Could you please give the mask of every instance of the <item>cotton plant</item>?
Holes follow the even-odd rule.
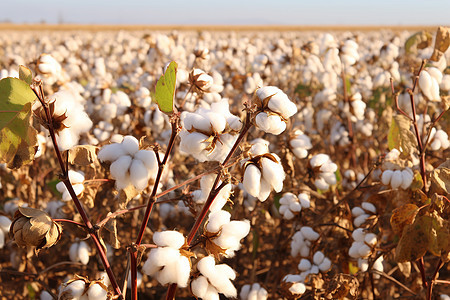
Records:
[[[302,258],[299,263],[297,267],[300,272],[300,281],[304,282],[309,274],[319,274],[319,272],[325,273],[329,271],[331,267],[331,263],[332,263],[330,259],[324,255],[324,253],[320,251],[316,251],[313,256],[312,262],[306,258]]]
[[[313,170],[316,175],[316,180],[315,178],[314,184],[318,189],[323,190],[328,190],[331,185],[336,185],[337,181],[335,173],[337,170],[337,164],[333,163],[328,155],[324,154],[317,154],[312,157],[309,162]]]
[[[230,297],[234,298],[237,297],[237,291],[232,282],[230,281],[236,279],[236,273],[232,268],[225,264],[216,264],[215,260],[213,256],[206,256],[198,261],[197,268],[199,272],[199,276],[191,281],[191,290],[194,295],[205,300],[214,300],[219,299],[219,293],[222,294],[226,297]]]
[[[279,210],[285,219],[289,220],[294,218],[296,214],[300,212],[303,209],[310,207],[310,199],[309,195],[305,193],[301,193],[297,196],[294,194],[289,192],[284,194],[279,200],[280,206]]]
[[[168,231],[155,232],[153,236],[153,240],[157,247],[151,249],[147,259],[142,268],[142,270],[146,275],[154,277],[161,285],[164,285],[174,283],[181,287],[187,287],[191,269],[191,263],[188,257],[190,255],[185,249],[185,238],[180,232],[167,230]]]
[[[434,67],[431,67],[421,71],[419,78],[419,86],[422,92],[430,101],[441,102],[439,85],[442,81],[443,75],[439,69]]]
[[[220,210],[219,211],[211,212],[208,218],[207,224],[205,228],[206,230],[204,234],[206,238],[221,249],[220,253],[212,253],[215,255],[222,255],[226,257],[233,257],[236,251],[241,248],[240,240],[246,237],[250,231],[250,222],[246,220],[241,221],[231,220],[231,215],[228,211]],[[207,251],[212,251],[208,247],[207,245]]]
[[[283,285],[287,285],[287,292],[291,295],[295,297],[299,297],[300,296],[306,292],[306,286],[304,282],[303,281],[301,276],[297,274],[288,274],[282,279],[282,283]]]
[[[254,283],[252,284],[247,284],[242,287],[239,296],[241,300],[264,300],[268,299],[268,293],[266,289],[262,287],[259,283]]]
[[[252,142],[252,145],[249,151],[249,157],[243,160],[241,163],[243,171],[243,177],[242,181],[244,189],[247,193],[257,198],[261,201],[265,201],[269,196],[272,189],[279,193],[283,187],[283,182],[285,178],[285,174],[279,157],[273,153],[269,153],[269,142],[262,139],[257,139]]]
[[[76,195],[78,196],[82,194],[85,188],[83,183],[85,179],[84,174],[83,172],[79,171],[69,170],[68,173],[69,180]],[[72,200],[72,198],[64,183],[60,182],[56,184],[56,188],[62,195],[62,200],[64,201],[68,201]]]
[[[195,203],[200,204],[204,204],[214,183],[216,177],[213,173],[202,177],[200,181],[200,190],[196,190],[192,192],[192,196]],[[210,208],[210,212],[220,211],[229,199],[232,191],[232,184],[226,184],[220,191],[214,200]],[[219,181],[219,186],[221,183]]]
[[[285,93],[275,86],[266,86],[258,89],[256,92],[256,103],[258,112],[255,118],[255,123],[258,128],[267,133],[278,135],[286,129],[286,121],[292,116],[297,113],[297,107],[288,97]]]
[[[86,278],[77,277],[73,279],[66,282],[61,285],[58,296],[58,299],[88,300],[104,300],[108,299],[108,291],[106,287],[102,282],[98,281],[89,282]]]
[[[300,130],[298,129],[294,131],[293,138],[289,140],[289,144],[295,156],[300,159],[305,158],[308,156],[308,150],[312,149],[312,146],[310,138]]]
[[[310,249],[312,242],[316,241],[320,236],[314,229],[308,226],[304,226],[294,234],[292,238],[291,245],[291,256],[296,257],[299,255],[302,257],[308,257],[310,253]]]
[[[66,90],[62,89],[50,96],[49,99],[50,112],[53,119],[53,127],[56,133],[56,140],[60,151],[69,150],[80,142],[80,135],[87,133],[91,128],[93,124],[90,118],[84,110],[83,103],[77,91],[71,90]],[[46,118],[45,113],[38,100],[33,107],[35,114],[39,115],[38,119],[43,126],[47,128]]]
[[[106,161],[111,162],[110,169],[111,177],[116,180],[116,189],[123,189],[132,184],[137,190],[144,190],[148,185],[149,180],[153,180],[157,174],[158,164],[155,152],[152,150],[139,149],[139,142],[134,136],[125,136],[121,143],[115,143],[103,146],[98,153],[98,159],[103,162]]]
[[[436,151],[440,150],[440,149],[444,150],[448,148],[449,148],[450,144],[450,139],[449,141],[448,133],[441,129],[437,130],[434,126],[431,130],[429,140],[429,146],[431,150]]]
[[[183,128],[180,134],[181,141],[180,144],[180,149],[186,153],[191,155],[201,162],[208,161],[223,161],[237,139],[239,130],[242,126],[241,120],[236,116],[230,113],[228,99],[222,99],[220,102],[212,103],[210,109],[199,108],[194,113],[186,112],[182,115],[182,120]]]
[[[214,80],[212,76],[211,76],[201,69],[193,69],[189,74],[189,81],[192,87],[195,92],[209,92],[209,89],[213,86],[214,82]]]

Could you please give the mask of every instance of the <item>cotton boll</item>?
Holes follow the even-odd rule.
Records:
[[[367,214],[363,214],[355,218],[353,222],[356,227],[360,227],[367,219],[370,216]]]
[[[114,143],[115,144],[106,145],[101,148],[97,155],[99,160],[102,161],[111,161],[111,162],[116,160],[120,157],[126,155],[126,152],[122,144]]]
[[[255,197],[258,197],[261,187],[260,183],[261,181],[261,172],[258,168],[258,167],[252,164],[251,164],[246,167],[243,178],[243,185],[246,192]]]
[[[156,155],[154,151],[150,150],[139,150],[139,151],[135,153],[134,158],[142,161],[147,169],[149,173],[149,177],[153,178],[156,177],[156,173],[158,168],[158,165]]]
[[[310,206],[310,200],[309,195],[304,193],[300,193],[298,196],[298,198],[303,209],[304,208],[309,208]]]
[[[135,137],[128,135],[126,136],[125,136],[122,142],[122,145],[126,153],[130,155],[134,155],[139,149],[139,142]]]
[[[314,156],[310,159],[310,165],[313,167],[317,167],[321,166],[330,159],[328,155],[324,154],[318,154]]]
[[[403,181],[402,176],[402,172],[399,170],[395,170],[393,174],[390,183],[392,188],[394,189],[399,188]]]
[[[321,264],[317,266],[321,272],[327,272],[331,267],[331,260],[326,257],[325,257]]]
[[[358,252],[361,258],[362,257],[368,257],[372,251],[370,247],[367,245],[366,244],[362,245],[359,249]]]
[[[276,192],[280,192],[282,190],[283,186],[283,182],[285,178],[285,174],[282,165],[268,158],[263,158],[261,159],[262,171],[262,175],[265,180],[271,185]]]
[[[257,127],[267,133],[272,133],[270,134],[278,135],[283,132],[286,128],[286,122],[282,121],[280,117],[276,115],[269,115],[265,112],[261,112],[256,116],[255,121]]]
[[[329,185],[324,178],[320,177],[318,178],[314,181],[314,185],[320,190],[328,190],[329,186]]]
[[[355,217],[357,217],[363,214],[365,214],[365,211],[360,207],[354,207],[351,212],[352,212],[352,216]]]
[[[311,228],[312,227],[307,226],[303,226],[300,231],[301,231],[302,235],[307,239],[311,241],[314,241],[318,239],[320,235]]]
[[[143,162],[139,159],[133,159],[131,163],[130,170],[130,180],[137,190],[142,190],[146,188],[148,184],[148,178],[149,176],[148,171]]]
[[[186,256],[180,255],[178,259],[178,269],[176,273],[177,274],[177,278],[175,282],[181,287],[185,287],[187,286],[190,274],[190,262],[188,258]]]
[[[305,293],[306,291],[306,285],[301,282],[296,282],[298,283],[294,283],[289,289],[290,292],[294,295],[300,295]]]
[[[87,292],[87,297],[88,295],[89,300],[100,300],[107,299],[107,291],[102,288],[99,284],[94,284],[90,286]]]
[[[210,213],[207,226],[206,227],[207,231],[212,233],[219,232],[222,226],[230,222],[231,214],[226,211],[222,210],[216,212]]]
[[[200,276],[191,281],[191,287],[192,293],[196,296],[203,299],[208,289],[209,284],[207,278],[204,276]]]
[[[392,176],[394,173],[394,171],[390,170],[385,170],[382,175],[382,178],[381,179],[383,184],[385,185],[389,185],[390,182],[392,178]]]
[[[304,259],[301,259],[299,264],[298,265],[298,269],[301,271],[306,271],[310,269],[312,265],[311,266],[311,262],[307,259],[303,258]]]
[[[374,214],[376,214],[376,208],[372,203],[368,202],[362,202],[361,205],[362,208],[366,211],[370,212]]]
[[[59,296],[58,298],[66,297],[70,299],[77,299],[81,297],[85,290],[86,285],[84,281],[82,280],[76,280],[68,284],[63,284],[61,289],[60,290]]]
[[[153,236],[153,240],[155,244],[161,247],[170,247],[176,249],[178,249],[182,247],[185,242],[185,240],[184,236],[180,232],[167,230],[168,231],[156,232],[155,232]]]
[[[369,264],[367,259],[365,259],[359,258],[358,261],[358,269],[359,267],[360,271],[365,272],[368,270]]]
[[[363,242],[365,239],[365,235],[364,229],[360,228],[356,228],[352,233],[352,237],[355,241],[359,242]]]
[[[364,242],[368,244],[369,246],[374,247],[376,245],[377,241],[377,237],[376,235],[372,233],[367,233],[369,234],[366,234],[364,238]]]
[[[39,298],[41,300],[52,300],[54,299],[52,295],[48,292],[44,290],[40,293]]]
[[[323,253],[324,252],[318,251],[314,254],[313,259],[314,264],[319,265],[322,263],[325,257]]]
[[[408,168],[401,171],[402,181],[401,188],[406,189],[410,186],[413,180],[414,176],[413,171],[412,173],[411,169]]]
[[[111,175],[113,178],[121,181],[127,179],[129,169],[132,162],[132,158],[128,155],[125,155],[120,157],[111,164],[110,169]]]

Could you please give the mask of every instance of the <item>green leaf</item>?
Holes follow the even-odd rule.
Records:
[[[431,46],[432,41],[433,37],[431,33],[425,31],[421,31],[414,34],[407,39],[405,43],[405,51],[407,54],[412,53],[417,53],[418,48],[419,49],[423,49],[428,47]]]
[[[414,135],[410,130],[411,123],[405,116],[401,115],[395,115],[392,120],[388,135],[388,144],[389,150],[396,148],[401,152],[403,157],[409,157],[410,153],[416,148],[416,139]]]
[[[31,70],[24,66],[20,65],[19,68],[19,79],[23,80],[24,81],[29,85],[32,83],[32,74]]]
[[[36,97],[34,93],[26,82],[16,78],[5,78],[0,81],[0,162],[7,163],[9,168],[18,168],[24,164],[31,162],[34,156],[36,141],[36,130],[30,126],[31,107]]]
[[[173,111],[173,105],[175,93],[176,83],[176,75],[178,66],[176,62],[172,61],[168,66],[164,74],[160,78],[157,83],[156,87],[155,92],[152,96],[153,96],[161,111],[167,114],[171,114]]]

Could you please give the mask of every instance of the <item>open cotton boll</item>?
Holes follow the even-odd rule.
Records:
[[[149,176],[148,171],[143,162],[139,159],[133,159],[130,166],[130,179],[131,183],[135,186],[137,190],[142,190],[146,188],[148,184],[148,178]]]
[[[120,157],[111,164],[110,169],[111,175],[113,178],[121,181],[127,179],[127,175],[129,178],[129,169],[131,165],[132,161],[132,160],[131,156],[127,155],[125,155]]]
[[[134,158],[142,161],[147,169],[149,174],[149,177],[152,178],[156,177],[156,175],[158,168],[158,164],[156,155],[154,151],[150,150],[139,150],[139,151],[135,153]]]
[[[191,289],[193,294],[198,297],[203,298],[204,298],[206,294],[208,289],[209,283],[206,277],[201,275],[202,276],[197,277],[196,279],[192,280],[191,285]]]
[[[263,158],[261,159],[262,171],[262,176],[271,186],[276,192],[280,192],[282,190],[283,186],[283,182],[285,178],[285,174],[282,166],[279,162],[279,158],[274,154],[271,154],[277,159],[277,163],[272,160],[268,158]]]
[[[155,232],[153,236],[153,240],[155,244],[161,247],[170,247],[175,249],[179,249],[180,248],[184,245],[185,241],[183,234],[177,231],[173,231],[167,230],[168,231],[156,232]]]
[[[298,269],[301,271],[306,271],[310,269],[312,265],[310,261],[308,259],[302,258],[299,263],[298,265]]]
[[[208,220],[208,222],[206,228],[207,231],[212,233],[219,232],[221,228],[224,224],[226,224],[230,223],[231,215],[229,212],[222,210],[219,211],[210,213]]]
[[[130,135],[126,135],[128,136],[125,136],[122,142],[122,146],[126,153],[130,155],[134,155],[139,149],[139,141],[134,137]]]
[[[361,207],[355,207],[350,211],[352,212],[352,216],[355,217],[357,217],[363,214],[365,214],[364,208],[363,210]]]
[[[301,231],[302,235],[307,239],[311,241],[314,241],[318,239],[320,235],[310,227],[308,226],[303,226],[300,231]]]
[[[114,143],[112,144],[106,145],[101,148],[97,155],[99,160],[102,161],[111,161],[111,162],[116,160],[120,157],[126,155],[126,152],[122,144],[118,143]]]
[[[107,291],[103,289],[103,287],[98,284],[94,284],[90,286],[87,292],[87,297],[88,295],[89,300],[106,300],[108,292]]]
[[[365,238],[366,233],[365,235],[364,229],[360,228],[356,228],[352,233],[352,237],[355,241],[359,242],[363,242]]]
[[[82,296],[85,291],[86,286],[85,281],[81,280],[75,280],[69,284],[63,283],[60,290],[59,294],[58,299],[78,299]]]
[[[322,263],[318,265],[319,270],[322,272],[327,272],[331,267],[331,260],[329,258],[325,257],[322,262]]]
[[[212,256],[208,256],[203,258],[197,263],[197,267],[201,274],[205,276],[208,280],[210,284],[214,286],[218,290],[216,291],[223,294],[227,297],[237,297],[237,290],[233,285],[230,280],[235,279],[236,275],[232,268],[225,264],[215,265],[215,261]]]
[[[368,212],[375,214],[376,214],[376,209],[375,205],[371,204],[373,203],[367,202],[362,202],[361,205],[362,209],[363,209]]]
[[[87,265],[89,261],[89,255],[90,249],[86,242],[82,241],[81,242],[72,244],[70,248],[69,249],[69,256],[72,262],[80,262],[84,265]]]
[[[402,172],[400,170],[397,170],[393,173],[390,184],[393,189],[399,188],[403,181],[402,174]]]
[[[391,170],[386,170],[382,173],[382,177],[381,180],[384,185],[389,185],[390,182],[393,174],[395,172]]]
[[[260,192],[261,186],[261,172],[258,167],[252,164],[249,164],[246,168],[244,173],[243,180],[243,185],[246,192],[255,197],[258,197]]]
[[[322,251],[318,251],[314,254],[313,259],[314,264],[319,265],[322,263],[325,257],[325,256]]]
[[[263,131],[267,133],[271,133],[272,134],[277,135],[283,132],[286,128],[286,124],[279,116],[275,115],[268,115],[268,114],[264,112],[259,112],[255,118],[255,122],[257,127]]]
[[[329,161],[329,156],[325,154],[316,154],[318,155],[314,155],[310,160],[310,164],[313,168],[316,167],[322,166],[325,162]]]
[[[371,215],[366,214],[362,214],[355,218],[353,222],[356,227],[360,227],[365,221],[366,223],[367,218]]]

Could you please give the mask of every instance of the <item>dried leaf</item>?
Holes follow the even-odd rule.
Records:
[[[119,191],[119,196],[118,194],[119,202],[121,207],[125,208],[128,202],[139,194],[139,193],[132,184],[126,187],[126,188]]]
[[[73,147],[69,151],[69,163],[81,166],[84,166],[89,165],[97,161],[97,157],[98,147],[89,145],[81,145]]]
[[[450,231],[449,222],[436,214],[430,216],[423,216],[429,218],[430,228],[430,233],[429,231],[430,238],[430,242],[428,246],[428,251],[434,255],[440,257],[448,257],[448,253],[450,252]]]
[[[117,225],[116,218],[112,218],[108,220],[108,222],[101,228],[100,233],[101,237],[115,249],[119,249],[120,247],[120,243],[118,239],[117,230]],[[110,212],[108,216],[111,214]],[[102,229],[107,229],[105,230]]]
[[[436,36],[434,50],[432,55],[429,60],[435,61],[439,61],[441,57],[446,51],[449,48],[450,44],[450,28],[446,27],[440,26],[437,31]]]
[[[425,31],[421,31],[414,34],[407,39],[405,43],[405,52],[408,53],[417,53],[418,48],[419,49],[423,49],[428,47],[431,46],[432,40],[433,38],[431,33]]]
[[[417,191],[422,189],[423,187],[423,180],[421,175],[419,171],[415,170],[413,180],[410,186],[410,189],[413,191]]]
[[[430,242],[430,230],[431,226],[429,218],[424,218],[427,216],[419,216],[413,224],[409,224],[404,227],[403,233],[401,238],[398,244],[396,249],[395,258],[397,262],[401,262],[414,261],[425,255],[426,251]]]
[[[214,255],[214,257],[218,260],[219,260],[223,257],[226,256],[226,249],[222,248],[216,244],[209,238],[207,238],[205,242],[205,250],[210,254]]]
[[[30,69],[22,65],[20,65],[19,68],[19,79],[25,81],[29,86],[32,82],[32,73]]]
[[[411,274],[411,263],[409,262],[406,262],[402,263],[398,263],[398,267],[400,272],[408,279]]]
[[[419,211],[419,207],[413,204],[406,204],[404,205],[399,207],[394,210],[390,219],[391,226],[395,234],[399,235],[402,233],[405,226],[413,223],[416,216]]]
[[[450,190],[450,159],[447,159],[447,161],[431,172],[430,176],[431,180],[431,184],[430,191],[434,193],[445,195],[448,195]]]
[[[342,299],[346,298],[351,299],[357,299],[358,294],[359,282],[354,276],[346,274],[337,274],[327,283],[326,290],[326,295],[332,299]]]
[[[406,117],[402,115],[395,115],[392,119],[391,126],[389,130],[388,137],[388,145],[390,150],[394,149],[394,148],[398,149],[403,157],[408,157],[416,148],[416,138],[410,129],[411,124],[410,120]]]

